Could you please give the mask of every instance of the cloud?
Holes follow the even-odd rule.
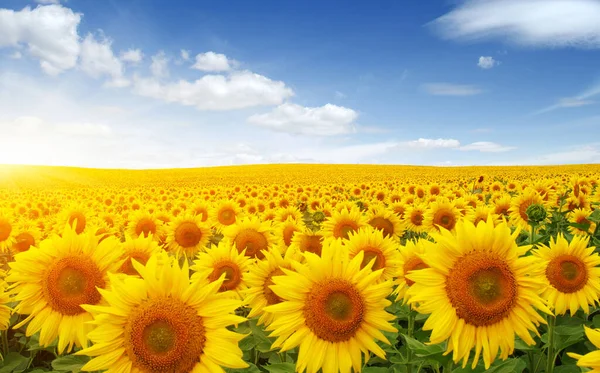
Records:
[[[428,83],[422,85],[421,88],[423,90],[427,93],[432,95],[453,96],[468,96],[480,94],[483,92],[480,88],[472,85],[462,85],[446,83]]]
[[[503,146],[493,142],[482,141],[478,142],[474,142],[470,144],[464,146],[460,146],[458,149],[462,151],[469,151],[490,152],[494,152],[492,153],[501,152],[505,152],[516,149],[515,147],[507,146]]]
[[[227,76],[221,75],[206,75],[194,81],[181,80],[164,84],[160,82],[155,78],[146,78],[134,77],[133,92],[139,95],[195,107],[200,110],[228,110],[239,109],[257,106],[264,106],[279,105],[286,99],[294,95],[293,90],[285,85],[283,81],[274,81],[264,76],[247,71],[238,71]]]
[[[60,4],[60,0],[35,0],[37,3],[42,4]]]
[[[433,148],[456,148],[460,146],[460,141],[453,139],[445,139],[439,138],[437,139],[419,138],[420,139],[407,142],[404,144],[410,147],[417,148],[424,148],[428,149]]]
[[[165,51],[161,51],[155,55],[151,57],[152,61],[150,66],[150,70],[153,76],[157,78],[163,78],[169,76],[169,68],[168,66],[169,60],[164,52]]]
[[[478,62],[478,66],[483,69],[490,69],[497,65],[498,63],[493,57],[489,56],[481,56]]]
[[[126,51],[122,51],[120,57],[121,61],[126,62],[133,64],[137,64],[142,61],[144,56],[141,50],[142,49],[129,49]]]
[[[180,56],[182,60],[187,61],[190,59],[190,52],[191,51],[182,49],[180,52]]]
[[[111,47],[112,41],[102,36],[102,39],[98,41],[92,34],[88,34],[81,44],[80,61],[80,67],[82,71],[94,78],[99,78],[103,76],[108,76],[112,78],[112,82],[108,83],[109,86],[121,87],[129,85],[129,81],[123,77],[123,67],[120,60],[114,55]]]
[[[571,47],[600,48],[600,2],[596,0],[468,0],[463,2],[453,10],[430,23],[444,38],[459,40],[478,40],[499,39],[510,43],[528,46],[557,47]]]
[[[197,54],[196,57],[196,61],[192,68],[195,69],[208,72],[218,72],[227,71],[231,69],[233,64],[235,64],[233,60],[228,59],[225,54],[219,54],[209,51],[209,52]]]
[[[46,6],[39,6],[32,10],[29,6],[19,11],[15,11],[7,9],[0,9],[0,47],[18,47],[25,44],[30,55],[39,59],[41,68],[49,75],[56,75],[76,66],[80,47],[77,29],[82,15],[60,5],[50,5]]]
[[[576,96],[572,97],[562,98],[558,100],[556,104],[543,108],[532,113],[531,115],[537,115],[553,111],[558,109],[565,108],[573,108],[585,106],[590,105],[596,103],[589,98],[592,98],[600,93],[600,83],[596,83],[585,91]]]
[[[290,103],[285,103],[280,105],[268,113],[252,115],[248,118],[248,122],[255,125],[273,130],[295,134],[326,136],[330,136],[351,133],[356,131],[353,122],[358,118],[358,113],[351,109],[331,104],[327,104],[320,107],[306,107]]]
[[[338,100],[344,99],[348,96],[342,92],[338,91],[335,91],[334,96],[334,98]]]
[[[101,124],[87,123],[80,123],[76,124],[60,124],[55,126],[57,133],[72,135],[83,136],[109,136],[112,134],[112,130],[109,126]]]
[[[9,58],[14,59],[21,59],[22,57],[22,53],[20,51],[16,51],[10,55]]]

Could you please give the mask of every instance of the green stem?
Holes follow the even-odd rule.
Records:
[[[534,359],[533,354],[531,351],[527,351],[528,360],[529,370],[530,373],[534,373]]]
[[[414,332],[415,316],[416,318],[415,312],[409,309],[407,336],[411,338],[413,338]],[[412,373],[412,359],[413,359],[411,347],[407,346],[407,373]]]
[[[531,224],[530,242],[530,245],[533,245],[534,243],[534,238],[536,225],[535,224]]]
[[[450,358],[446,364],[443,371],[445,373],[449,373],[453,370],[454,366],[454,364],[452,358]]]
[[[2,336],[2,348],[3,356],[6,357],[9,351],[8,334],[8,330],[5,330],[1,332]]]
[[[546,373],[553,373],[555,360],[554,349],[554,340],[556,317],[549,315],[547,319],[548,321],[548,345],[547,356]]]

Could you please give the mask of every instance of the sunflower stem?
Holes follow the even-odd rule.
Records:
[[[408,317],[408,321],[407,336],[411,338],[413,338],[414,332],[415,316],[416,317],[415,313],[411,308],[409,311]],[[407,346],[407,373],[412,373],[412,359],[413,359],[411,347]]]
[[[454,364],[452,358],[450,358],[444,367],[443,372],[444,373],[449,373],[453,370],[454,366]]]
[[[534,241],[535,231],[536,225],[532,223],[531,226],[530,241],[530,245],[534,245]]]
[[[554,349],[554,340],[556,317],[548,314],[548,343],[547,356],[546,373],[553,373],[555,360]]]
[[[9,351],[8,336],[8,330],[4,330],[1,332],[2,336],[2,352],[4,357],[6,357]]]

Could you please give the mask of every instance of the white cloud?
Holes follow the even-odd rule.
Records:
[[[133,64],[137,64],[143,60],[143,54],[141,50],[142,49],[129,49],[126,51],[122,51],[120,57],[121,61],[126,62]]]
[[[35,8],[26,7],[20,11],[15,11],[7,9],[0,9],[0,47],[17,47],[21,45],[26,45],[30,55],[40,60],[40,66],[47,74],[56,75],[76,66],[80,48],[77,28],[81,20],[81,14],[75,13],[70,9],[57,5],[48,5]]]
[[[196,57],[196,61],[192,68],[203,71],[212,72],[217,72],[226,71],[230,70],[235,63],[231,60],[227,58],[227,56],[223,54],[219,54],[209,51],[209,52],[197,54]]]
[[[169,69],[168,65],[169,61],[164,52],[165,51],[161,51],[155,55],[151,57],[152,61],[150,68],[152,75],[157,78],[163,78],[169,76]]]
[[[532,46],[565,47],[600,47],[600,2],[596,0],[467,0],[458,5],[455,9],[433,21],[431,25],[435,26],[444,38],[463,40],[498,39],[521,45]]]
[[[463,85],[444,83],[428,83],[422,85],[421,88],[427,93],[432,95],[453,96],[468,96],[475,95],[479,94],[483,92],[480,88],[472,85]]]
[[[60,124],[55,126],[57,132],[70,135],[85,136],[109,136],[112,134],[112,130],[109,126],[102,124],[84,123],[76,124]]]
[[[247,71],[238,71],[228,76],[220,75],[206,75],[194,81],[181,80],[164,84],[153,78],[144,78],[134,77],[134,93],[139,95],[195,107],[200,110],[229,110],[246,108],[256,106],[264,106],[279,105],[286,99],[293,96],[294,92],[281,81],[274,81],[264,76]]]
[[[129,85],[129,81],[123,77],[123,67],[120,60],[113,54],[112,47],[112,41],[102,36],[102,40],[98,41],[92,34],[88,34],[81,44],[80,63],[80,67],[82,71],[94,78],[99,78],[103,76],[108,76],[112,78],[112,82],[109,82],[107,85],[115,87],[121,87]]]
[[[600,94],[600,83],[596,83],[590,87],[590,88],[576,96],[572,97],[563,98],[559,99],[557,103],[553,105],[543,108],[532,113],[532,115],[536,115],[545,113],[553,111],[558,109],[565,108],[574,108],[594,104],[595,102],[589,99],[599,94]]]
[[[490,69],[497,65],[498,63],[493,57],[489,56],[480,56],[478,62],[478,66],[483,69]]]
[[[417,148],[456,148],[460,146],[460,141],[453,139],[446,139],[440,138],[436,139],[420,138],[419,139],[407,142],[404,144],[410,147]]]
[[[462,151],[469,151],[490,152],[494,153],[499,152],[505,152],[516,149],[515,147],[507,146],[503,146],[493,142],[481,141],[479,142],[474,142],[470,144],[459,147],[458,149]]]
[[[358,113],[351,109],[331,104],[327,104],[321,107],[306,107],[290,103],[285,103],[280,105],[268,113],[252,115],[247,121],[252,124],[273,130],[295,134],[326,136],[345,134],[355,132],[354,122],[358,116]]]
[[[16,51],[9,56],[12,59],[21,59],[22,57],[22,53],[20,51]]]
[[[181,59],[185,61],[188,61],[190,58],[190,52],[191,51],[182,49],[180,52]]]
[[[339,91],[335,91],[334,95],[335,99],[339,100],[343,99],[347,97],[344,93]]]

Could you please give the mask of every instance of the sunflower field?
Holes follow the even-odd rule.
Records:
[[[0,372],[197,372],[420,373],[511,372],[550,373],[600,372],[600,165],[540,167],[472,167],[450,168],[350,165],[271,165],[140,171],[17,166],[0,166]]]

